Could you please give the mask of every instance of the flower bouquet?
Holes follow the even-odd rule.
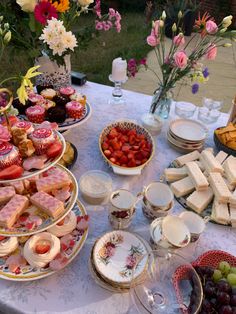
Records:
[[[53,85],[57,89],[70,83],[70,73],[71,69],[70,60],[70,56],[74,49],[84,47],[95,34],[102,30],[107,31],[114,27],[119,33],[121,29],[121,17],[118,12],[110,8],[108,14],[102,15],[101,11],[101,1],[97,0],[92,8],[91,6],[95,0],[23,0],[9,1],[7,0],[7,4],[0,4],[0,11],[8,18],[12,25],[12,44],[14,47],[22,50],[32,58],[36,60],[36,65],[40,65],[42,74],[38,78],[38,84],[49,85]],[[91,10],[95,17],[93,28],[78,27],[79,17],[83,14],[88,14]]]
[[[159,20],[154,21],[152,24],[151,34],[147,37],[147,44],[154,48],[159,72],[155,69],[151,68],[146,64],[144,65],[153,72],[157,78],[158,86],[154,94],[149,113],[157,115],[164,119],[168,118],[171,102],[171,92],[178,82],[189,77],[192,87],[192,92],[195,93],[199,90],[199,83],[206,82],[209,78],[209,73],[207,68],[201,63],[202,59],[215,60],[217,53],[217,47],[221,46],[226,47],[230,47],[231,43],[225,43],[224,39],[235,36],[236,32],[228,29],[232,22],[232,16],[226,16],[218,26],[212,17],[207,13],[197,19],[194,27],[195,33],[187,43],[181,26],[183,15],[181,11],[178,14],[178,21],[172,25],[172,36],[170,48],[168,50],[166,46],[165,28],[166,14],[164,10]],[[132,62],[128,64],[128,69],[133,77],[140,64]],[[194,43],[192,48],[189,46],[191,42]]]

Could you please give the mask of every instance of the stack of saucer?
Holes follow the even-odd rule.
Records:
[[[182,153],[188,153],[192,151],[197,150],[201,151],[203,149],[207,135],[207,130],[204,125],[196,121],[189,119],[177,119],[172,121],[171,122],[167,134],[167,138],[170,145],[175,149]]]
[[[148,253],[150,252],[150,248],[145,241],[136,235],[122,230],[116,230],[105,234],[96,241],[92,249],[89,264],[91,274],[95,281],[102,287],[113,292],[128,292],[131,286],[131,280],[133,285],[140,284],[146,277],[146,273],[148,262]]]

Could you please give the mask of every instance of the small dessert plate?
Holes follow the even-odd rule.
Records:
[[[30,205],[29,209],[26,209],[16,222],[11,229],[0,227],[0,236],[15,236],[19,237],[32,235],[46,230],[56,224],[66,216],[74,205],[78,196],[78,185],[76,179],[72,173],[68,170],[62,166],[56,165],[55,167],[60,169],[66,172],[70,178],[72,182],[72,187],[70,192],[71,194],[69,199],[65,202],[64,206],[65,210],[56,218],[51,217],[34,206]],[[38,221],[42,222],[38,225],[38,223],[33,223]]]
[[[170,128],[171,132],[182,139],[192,141],[202,141],[206,138],[207,134],[207,130],[204,125],[196,121],[189,119],[179,119],[172,121],[170,124]]]
[[[53,274],[57,271],[53,270],[48,266],[44,268],[34,268],[28,264],[18,267],[14,273],[9,268],[6,263],[8,258],[21,252],[25,243],[21,243],[16,251],[15,251],[10,255],[4,257],[0,257],[0,278],[13,281],[31,281],[44,278]],[[82,248],[86,240],[88,233],[88,228],[84,229],[85,230],[78,229],[78,225],[75,230],[74,230],[68,235],[71,235],[73,240],[73,245],[65,250],[60,252],[61,258],[65,259],[65,264],[63,264],[63,267],[67,266],[78,254]],[[87,218],[87,214],[86,210],[82,204],[78,200],[77,203],[74,207],[73,210],[76,215],[78,221],[78,218],[85,219]]]
[[[143,242],[135,235],[131,233],[119,230],[107,233],[98,240],[94,247],[93,256],[93,261],[98,273],[108,281],[118,284],[126,284],[130,283],[132,279],[137,278],[144,272],[148,260],[147,253],[147,249]],[[132,273],[135,266],[136,268],[135,274]]]

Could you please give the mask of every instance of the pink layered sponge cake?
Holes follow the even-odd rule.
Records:
[[[0,187],[0,205],[7,203],[12,197],[16,194],[15,189],[13,186],[8,186],[4,187]]]
[[[64,203],[52,196],[46,193],[41,191],[36,193],[32,196],[30,198],[30,202],[31,200],[32,204],[44,211],[45,213],[54,218],[58,217],[64,210]]]
[[[58,172],[60,173],[53,175],[55,174],[45,177],[43,177],[37,180],[36,183],[36,187],[38,191],[49,192],[50,192],[57,189],[57,190],[62,188],[71,184],[71,180],[67,174],[68,173],[62,172]]]
[[[25,211],[29,204],[29,199],[25,196],[20,195],[16,194],[1,210],[0,213],[0,226],[3,227],[11,228],[17,220],[21,214]]]

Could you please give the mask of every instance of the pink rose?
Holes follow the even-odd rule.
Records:
[[[185,52],[183,51],[179,51],[175,53],[174,58],[175,64],[178,68],[183,69],[187,66],[188,58]]]
[[[206,59],[210,60],[214,60],[216,58],[217,52],[217,48],[215,44],[211,44],[207,50],[206,55]]]
[[[218,31],[218,27],[215,22],[214,22],[211,20],[210,20],[206,22],[206,29],[209,34],[214,34]]]
[[[10,141],[11,137],[11,135],[7,128],[8,127],[5,127],[1,125],[0,126],[0,141],[5,142],[6,142]]]
[[[183,34],[178,34],[178,35],[174,37],[173,42],[175,46],[177,46],[184,45],[185,43],[185,39]]]

